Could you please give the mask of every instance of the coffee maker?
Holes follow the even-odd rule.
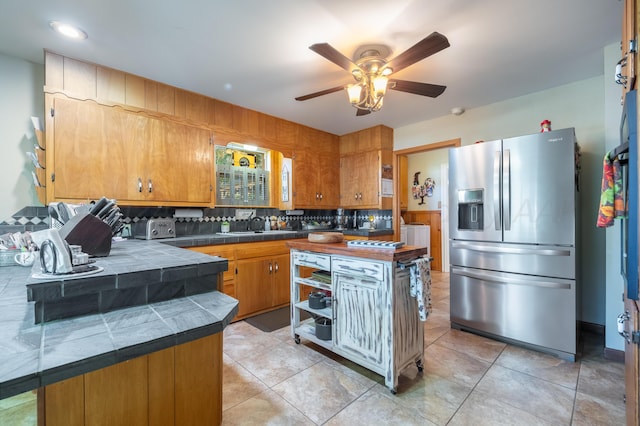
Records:
[[[336,223],[336,230],[342,230],[346,229],[346,225],[348,218],[345,216],[343,208],[339,208],[338,207],[337,212],[335,219]]]

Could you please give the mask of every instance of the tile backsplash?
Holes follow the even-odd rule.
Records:
[[[176,218],[176,232],[178,236],[206,234],[220,232],[220,227],[223,221],[228,221],[232,231],[246,230],[248,221],[236,219],[236,207],[222,207],[218,208],[202,208],[202,218]],[[10,220],[0,222],[0,234],[11,232],[35,231],[48,228],[50,223],[47,207],[39,206],[27,206],[15,213]],[[336,214],[336,210],[305,210],[302,215],[287,215],[286,211],[270,208],[256,208],[256,216],[263,217],[277,216],[279,221],[286,221],[289,229],[301,229],[304,222],[333,223]],[[138,207],[120,206],[125,224],[130,224],[146,218],[173,217],[176,209],[172,207]],[[357,222],[359,226],[371,215],[375,217],[377,229],[387,229],[392,227],[392,210],[357,210]],[[345,210],[345,215],[351,218],[353,217],[353,211]],[[351,219],[348,226],[351,227]]]

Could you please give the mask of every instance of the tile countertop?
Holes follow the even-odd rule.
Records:
[[[12,266],[0,268],[0,400],[5,398],[140,356],[220,332],[228,325],[237,312],[238,301],[216,290],[158,302],[37,324],[34,320],[34,303],[27,300],[27,285],[42,281],[31,278],[31,268]],[[127,276],[159,271],[158,276],[195,267],[195,274],[227,270],[227,260],[150,241],[132,240],[113,243],[110,257],[97,258],[96,265],[104,267],[104,271],[90,277],[102,283]],[[51,281],[52,285],[68,286],[81,278]]]
[[[232,233],[225,234],[221,233],[189,236],[182,236],[170,239],[162,240],[163,243],[178,247],[187,247],[224,244],[265,241],[307,238],[308,234],[315,231],[301,230],[302,231],[272,232],[269,231],[250,234],[239,235]],[[339,231],[337,230],[329,229],[317,232],[341,232],[345,235],[354,236],[360,236],[372,238],[376,236],[393,235],[393,229],[360,230],[352,229]]]
[[[220,332],[228,325],[237,312],[238,301],[215,290],[173,299],[35,324],[35,302],[28,300],[28,285],[31,297],[48,297],[52,293],[64,293],[64,289],[86,288],[92,280],[99,281],[101,287],[117,285],[127,279],[152,275],[159,277],[184,274],[188,268],[190,274],[212,269],[212,264],[219,263],[227,267],[227,260],[179,248],[233,243],[306,238],[309,230],[287,233],[262,233],[241,236],[216,234],[187,236],[155,241],[131,240],[113,243],[110,256],[97,259],[96,264],[105,268],[102,272],[81,278],[50,280],[38,280],[31,278],[32,269],[19,266],[0,267],[0,400],[5,398],[156,351]],[[344,230],[344,235],[359,235],[371,237],[393,234],[393,230]],[[34,293],[34,284],[41,288]],[[80,279],[85,281],[84,285],[78,285]]]

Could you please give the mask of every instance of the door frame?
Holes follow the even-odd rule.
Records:
[[[400,237],[400,219],[401,215],[400,202],[400,190],[399,161],[399,156],[405,156],[446,148],[461,147],[461,138],[447,140],[433,143],[404,149],[396,150],[393,151],[393,171],[394,191],[392,211],[394,235]],[[448,241],[442,241],[442,251],[447,250],[448,245]],[[441,226],[447,226],[449,225],[444,223]],[[445,259],[444,255],[441,259]]]

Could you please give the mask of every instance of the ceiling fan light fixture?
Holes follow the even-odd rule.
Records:
[[[347,95],[348,93],[349,102],[354,106],[361,102],[362,86],[363,85],[357,84],[351,84],[346,87]]]
[[[384,75],[380,75],[373,78],[374,97],[377,98],[381,98],[385,95],[388,82],[388,78]]]
[[[385,45],[369,45],[358,48],[353,60],[349,59],[327,43],[318,43],[308,46],[311,50],[337,65],[352,74],[355,83],[334,87],[294,98],[298,101],[303,101],[343,90],[346,90],[351,105],[358,110],[356,116],[363,116],[381,109],[387,89],[435,98],[444,92],[446,86],[395,79],[390,80],[388,76],[436,53],[450,46],[447,38],[440,33],[434,32],[391,60],[386,59],[391,50]]]

